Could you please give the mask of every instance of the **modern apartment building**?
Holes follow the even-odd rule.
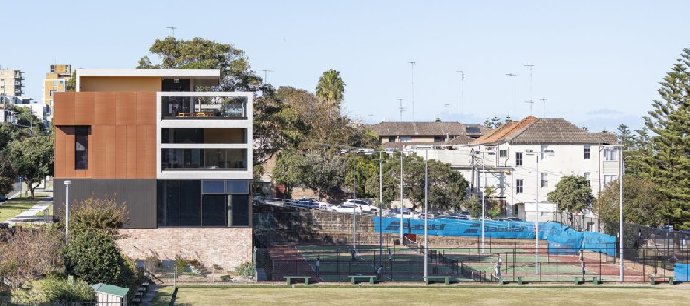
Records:
[[[50,66],[50,72],[46,73],[46,76],[43,82],[43,101],[47,111],[45,115],[49,122],[52,118],[52,113],[54,102],[54,94],[60,92],[66,92],[67,82],[72,77],[72,67],[68,64],[55,64]]]
[[[5,96],[22,96],[23,92],[23,83],[24,79],[22,71],[13,69],[0,69],[0,95]]]
[[[64,205],[68,187],[70,205],[89,197],[111,197],[126,204],[129,212],[129,221],[122,230],[123,238],[117,242],[129,257],[141,259],[153,255],[171,259],[177,256],[230,268],[251,260],[252,242],[250,185],[253,178],[252,151],[253,93],[203,91],[219,84],[220,70],[183,69],[79,69],[76,73],[76,92],[54,94],[55,156],[54,197],[56,216],[64,216]]]

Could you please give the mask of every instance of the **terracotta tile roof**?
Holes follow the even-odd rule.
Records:
[[[519,121],[511,121],[507,122],[497,129],[492,132],[481,137],[472,143],[477,145],[482,144],[487,144],[499,142],[503,142],[503,139],[522,130],[536,121],[537,121],[537,118],[533,116],[529,116]]]
[[[510,122],[506,124],[492,133],[476,140],[473,144],[491,144],[508,142],[512,144],[612,144],[616,143],[616,136],[610,133],[591,133],[581,128],[562,118],[537,118],[530,116],[518,122]]]
[[[457,122],[380,122],[382,123],[368,125],[369,128],[381,137],[392,136],[450,136],[450,137],[462,135],[474,135],[479,136],[487,131],[488,129],[482,125],[478,124],[464,124]]]

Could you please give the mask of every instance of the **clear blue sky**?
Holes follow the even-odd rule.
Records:
[[[398,120],[398,98],[404,98],[404,120],[412,120],[411,61],[415,61],[415,120],[452,119],[467,122],[482,122],[486,117],[510,115],[515,120],[529,114],[529,73],[524,64],[534,64],[533,91],[535,115],[543,115],[542,97],[546,98],[546,116],[564,118],[593,130],[612,129],[622,122],[638,128],[653,99],[657,98],[658,83],[673,64],[683,48],[690,47],[690,28],[687,23],[690,1],[479,1],[128,1],[0,1],[4,28],[0,50],[0,66],[25,70],[27,96],[41,100],[41,79],[52,63],[66,63],[85,68],[133,68],[154,40],[171,34],[167,26],[177,26],[176,37],[187,39],[197,36],[232,44],[246,52],[254,70],[263,75],[262,69],[271,69],[268,81],[276,86],[289,85],[313,91],[320,74],[330,68],[339,70],[347,85],[344,106],[348,115],[365,121]],[[460,106],[458,69],[465,71],[464,98]],[[516,73],[517,77],[509,79],[505,73]]]

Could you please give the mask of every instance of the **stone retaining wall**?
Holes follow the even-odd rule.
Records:
[[[244,262],[252,262],[252,228],[160,228],[156,229],[121,229],[120,234],[124,236],[116,242],[125,255],[135,259],[144,259],[150,256],[156,256],[159,260],[174,259],[178,256],[188,260],[195,259],[207,266],[216,264],[227,270],[231,270]]]

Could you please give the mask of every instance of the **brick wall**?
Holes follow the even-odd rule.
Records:
[[[158,229],[120,229],[123,238],[118,239],[117,243],[125,255],[135,259],[143,259],[155,253],[159,259],[173,259],[178,255],[185,259],[197,259],[206,266],[216,264],[226,269],[233,269],[243,262],[252,261],[252,228],[160,228]]]

